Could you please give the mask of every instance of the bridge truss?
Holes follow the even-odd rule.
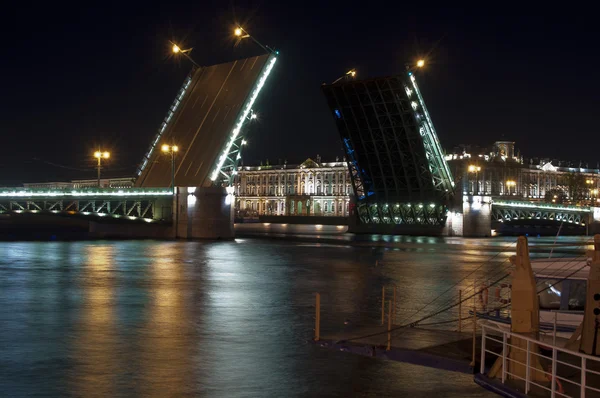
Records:
[[[521,220],[543,220],[584,226],[588,221],[590,213],[590,208],[584,207],[550,205],[548,204],[525,202],[501,201],[493,200],[491,215],[493,221],[504,222],[511,222]]]
[[[122,190],[108,189],[81,190],[77,191],[69,190],[29,190],[0,190],[0,214],[20,213],[45,214],[55,214],[120,218],[128,220],[137,220],[149,222],[162,221],[168,221],[171,217],[171,190],[145,189]]]
[[[322,86],[342,140],[348,161],[348,165],[356,200],[356,208],[360,224],[373,224],[444,225],[453,191],[454,183],[431,119],[413,73],[408,71],[406,75],[378,78],[359,81],[350,80]]]

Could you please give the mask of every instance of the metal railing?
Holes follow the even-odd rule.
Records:
[[[600,372],[589,369],[589,360],[594,364],[590,367],[600,370],[600,358],[553,345],[519,334],[482,324],[481,353],[480,373],[485,374],[485,358],[487,353],[497,358],[501,358],[502,363],[501,378],[503,385],[508,378],[524,381],[525,385],[525,393],[528,394],[534,386],[549,392],[551,397],[585,397],[588,390],[600,393],[600,389],[588,385],[588,376],[600,376]],[[551,361],[547,371],[540,369],[530,362],[534,355],[545,361]],[[525,367],[525,377],[510,372],[508,366],[509,362],[520,364]],[[510,358],[509,350],[520,350],[526,353],[526,363]],[[534,372],[544,373],[549,382],[549,387],[531,379]],[[568,368],[575,376],[579,371],[579,377],[567,378],[565,374],[560,374],[557,370],[560,364],[562,369]],[[487,344],[492,342],[502,344],[501,352],[497,353],[487,348]],[[536,346],[542,346],[552,353],[550,357],[531,349]],[[512,343],[514,338],[526,341],[526,349]],[[578,395],[568,395],[576,391]],[[501,340],[495,336],[502,335]],[[563,388],[567,386],[568,392]]]

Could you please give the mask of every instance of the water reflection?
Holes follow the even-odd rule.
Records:
[[[120,373],[118,350],[118,339],[115,322],[115,301],[114,292],[117,281],[115,277],[113,259],[114,245],[90,245],[84,247],[84,261],[81,265],[83,269],[81,275],[82,300],[79,321],[76,326],[73,338],[75,367],[73,367],[72,382],[75,395],[82,396],[98,395],[103,396],[115,395],[118,377]]]
[[[152,260],[148,265],[148,288],[151,293],[146,309],[146,322],[139,331],[139,346],[136,355],[136,360],[139,365],[139,378],[145,382],[138,384],[140,395],[152,397],[180,396],[189,394],[194,384],[193,365],[192,361],[196,339],[193,329],[193,323],[189,311],[192,306],[188,304],[189,294],[184,275],[184,264],[181,260],[176,244],[162,244],[149,247],[148,257]]]
[[[398,315],[410,314],[480,265],[487,257],[467,240],[445,244],[424,237],[421,244],[414,241],[397,251],[378,247],[320,244],[245,239],[228,242],[110,242],[0,243],[4,257],[0,257],[0,369],[0,383],[6,396],[27,396],[43,392],[56,396],[240,396],[292,396],[415,395],[441,393],[448,396],[485,396],[484,392],[472,384],[472,376],[460,377],[439,372],[318,349],[308,344],[314,322],[314,292],[322,292],[323,327],[343,327],[344,322],[379,321],[381,285],[398,285]],[[479,277],[494,271],[499,262],[480,268]],[[421,383],[425,374],[430,383]]]

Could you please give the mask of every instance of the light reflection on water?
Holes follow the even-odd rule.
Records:
[[[344,327],[344,323],[378,322],[380,315],[381,286],[395,284],[398,290],[398,319],[404,318],[486,261],[509,243],[481,245],[481,241],[453,239],[450,244],[435,238],[402,238],[403,246],[394,248],[360,246],[244,239],[228,242],[165,242],[143,241],[107,242],[46,242],[0,243],[0,370],[0,387],[6,396],[48,395],[53,396],[241,396],[350,396],[354,395],[467,396],[491,396],[472,383],[472,376],[446,373],[416,366],[389,362],[320,349],[306,343],[312,334],[314,291],[322,293],[323,329]],[[476,273],[478,277],[493,274],[507,257],[502,255]],[[460,287],[469,289],[473,282],[467,279]]]

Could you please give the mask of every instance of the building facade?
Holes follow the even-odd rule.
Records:
[[[453,152],[446,155],[446,159],[452,170],[457,189],[457,194],[482,195],[501,197],[513,197],[520,200],[543,201],[567,204],[596,205],[600,202],[598,193],[600,188],[600,169],[585,167],[581,164],[577,165],[568,162],[545,159],[532,159],[524,160],[515,150],[515,142],[500,141],[495,143],[491,149],[471,147],[457,147]]]
[[[236,171],[234,179],[234,186],[236,198],[235,207],[237,217],[255,217],[261,215],[281,215],[348,216],[350,199],[352,188],[346,161],[324,162],[317,155],[316,160],[308,159],[301,164],[293,165],[284,164],[280,165],[242,166]]]

